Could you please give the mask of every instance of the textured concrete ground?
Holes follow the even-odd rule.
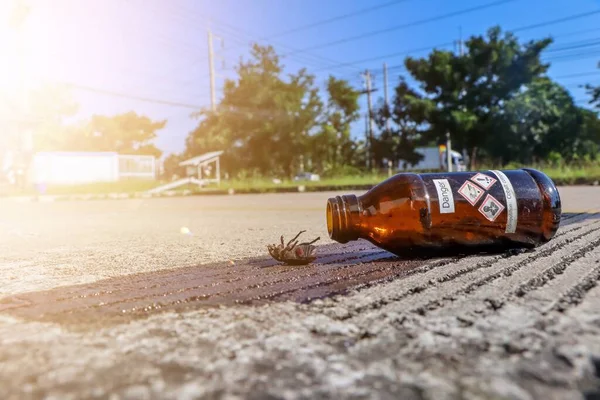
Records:
[[[331,193],[43,203],[0,203],[0,398],[129,398],[133,399],[254,398],[398,398],[591,399],[600,396],[600,213],[600,187],[560,188],[565,216],[557,237],[536,251],[405,263],[361,241],[355,248],[333,244],[325,237],[324,204]],[[277,266],[265,257],[265,244],[277,241],[280,234],[290,237],[305,228],[307,238],[322,236],[321,258],[312,266],[297,272]],[[217,298],[224,293],[236,293],[244,299],[266,297],[281,301],[247,305],[227,305],[218,299],[211,308],[203,307],[208,289]],[[186,301],[186,310],[155,309],[159,297]],[[313,293],[322,294],[322,289],[345,293],[304,304],[295,301]]]

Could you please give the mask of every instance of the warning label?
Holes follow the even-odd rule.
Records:
[[[495,198],[488,194],[483,202],[479,208],[479,210],[489,221],[493,222],[504,209],[505,207]]]
[[[486,190],[487,190],[495,184],[493,183],[497,182],[497,180],[481,173],[478,173],[471,178],[472,181],[477,183],[478,184]]]
[[[515,233],[517,228],[518,220],[518,214],[516,194],[514,188],[511,183],[507,176],[503,172],[496,170],[490,170],[499,180],[504,192],[506,201],[507,211],[507,221],[505,231],[507,233]]]
[[[465,181],[464,183],[458,191],[458,193],[462,195],[470,204],[474,206],[477,203],[484,193],[484,191],[476,185],[469,181]]]
[[[441,179],[437,180],[433,180],[438,195],[439,209],[441,214],[450,213],[454,213],[455,211],[454,199],[451,187],[447,179]]]

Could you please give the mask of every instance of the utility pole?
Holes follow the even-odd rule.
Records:
[[[387,63],[383,63],[384,85],[384,97],[385,105],[389,108],[388,89],[388,78]],[[390,129],[389,118],[386,118],[386,131],[390,132],[389,131]]]
[[[448,172],[452,172],[452,157],[451,138],[450,131],[446,131],[446,148],[447,168]],[[464,56],[463,46],[462,33],[462,28],[463,27],[459,26],[459,39],[455,43],[458,47],[458,53],[460,57]]]
[[[448,131],[446,134],[446,145],[447,165],[447,170],[448,172],[452,172],[452,163],[451,144],[450,134]]]
[[[458,46],[458,52],[461,57],[464,55],[463,47],[462,32],[462,27],[459,27],[459,40],[455,42]]]
[[[374,157],[372,145],[373,145],[373,122],[372,107],[371,94],[372,90],[371,85],[371,75],[369,70],[366,70],[364,75],[365,79],[366,87],[367,100],[368,110],[368,129],[367,133],[368,141],[367,166],[371,168],[375,167]]]
[[[378,89],[371,89],[371,75],[368,69],[365,73],[361,74],[365,81],[365,89],[359,92],[359,94],[367,94],[368,111],[365,115],[365,135],[366,143],[365,141],[366,149],[366,167],[370,169],[371,163],[371,152],[373,131],[372,120],[372,109],[371,98],[370,94]]]
[[[210,88],[211,108],[214,113],[216,109],[215,78],[214,63],[213,38],[212,33],[209,28],[208,33],[208,40],[209,62],[210,84]]]
[[[210,84],[210,88],[211,108],[213,112],[216,110],[216,90],[215,79],[216,77],[214,63],[215,56],[213,46],[213,41],[216,36],[212,33],[210,29],[208,29],[208,50],[209,64]],[[224,44],[223,38],[218,37],[221,41],[221,48]]]

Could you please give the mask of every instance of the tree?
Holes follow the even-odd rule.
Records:
[[[153,121],[148,117],[139,115],[134,111],[110,117],[99,115],[94,115],[84,128],[73,137],[70,144],[71,150],[84,151],[110,151],[127,154],[152,155],[159,158],[162,153],[152,142],[157,136],[156,132],[166,126],[166,121]]]
[[[324,112],[323,120],[320,131],[311,137],[309,153],[317,171],[326,174],[336,174],[341,167],[356,164],[358,148],[351,138],[350,131],[351,124],[360,118],[360,107],[358,101],[360,93],[346,81],[330,76],[327,82],[327,90],[328,100]]]
[[[395,166],[398,161],[404,161],[408,164],[414,165],[422,159],[421,155],[415,152],[417,142],[421,136],[421,126],[425,119],[424,103],[421,95],[414,90],[410,88],[404,77],[400,77],[400,82],[396,87],[391,107],[381,102],[375,113],[375,121],[381,133],[374,143],[375,158],[379,161],[385,158],[392,161]],[[385,128],[387,120],[391,120],[390,129]]]
[[[586,85],[586,89],[588,90],[588,94],[591,95],[592,98],[590,102],[591,104],[595,104],[596,108],[600,109],[600,86],[595,87],[591,85]],[[598,63],[598,67],[600,68],[600,63]]]
[[[66,124],[66,119],[75,115],[79,109],[78,105],[73,99],[70,92],[62,86],[56,85],[46,85],[33,91],[30,96],[31,116],[33,120],[33,145],[34,151],[56,151],[68,149],[70,139],[74,133],[75,127]]]
[[[451,133],[454,146],[460,148],[466,148],[470,154],[471,168],[474,168],[478,151],[490,141],[490,135],[500,135],[498,127],[502,118],[503,104],[514,96],[521,88],[546,72],[548,65],[540,62],[540,53],[553,41],[549,39],[528,42],[522,46],[511,32],[502,36],[499,26],[488,30],[487,37],[473,36],[466,43],[466,53],[461,56],[448,51],[434,50],[428,58],[416,59],[408,57],[405,61],[405,65],[424,93],[419,110],[425,110],[425,121],[428,127],[426,134],[427,138],[442,142],[447,132]]]
[[[174,153],[168,155],[165,159],[163,163],[163,176],[169,179],[176,177],[182,178],[186,175],[186,171],[185,167],[180,166],[179,163],[185,160],[184,156],[180,154],[172,154]]]
[[[598,160],[600,157],[600,119],[598,113],[584,108],[579,108],[579,112],[582,117],[582,124],[576,145],[575,146],[577,159],[583,161],[589,161]]]
[[[302,157],[307,151],[311,133],[318,124],[322,106],[317,89],[314,84],[314,77],[303,69],[295,74],[290,74],[285,81],[281,76],[283,68],[278,57],[271,46],[264,47],[254,44],[251,54],[251,59],[246,62],[241,62],[237,68],[238,79],[225,81],[223,97],[215,112],[203,111],[197,114],[201,120],[198,126],[190,135],[186,143],[186,154],[192,156],[208,150],[227,149],[227,154],[223,159],[223,167],[230,172],[252,171],[265,176],[291,176],[298,167]]]
[[[583,117],[568,91],[562,86],[546,77],[537,78],[528,85],[526,89],[518,93],[505,103],[503,113],[506,123],[504,134],[490,136],[487,148],[490,155],[498,158],[505,164],[511,161],[518,161],[522,163],[530,163],[543,160],[547,160],[552,152],[559,152],[564,159],[571,160],[576,156],[583,121]]]

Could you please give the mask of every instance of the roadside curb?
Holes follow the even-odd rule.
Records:
[[[325,192],[332,191],[367,191],[374,187],[375,183],[371,185],[347,185],[307,186],[303,185],[291,187],[279,187],[256,189],[220,189],[200,191],[184,190],[177,191],[173,190],[157,193],[144,192],[124,193],[90,194],[23,196],[8,196],[1,198],[18,202],[46,202],[69,201],[112,200],[137,199],[195,196],[222,195],[264,194],[285,193]],[[593,180],[582,178],[578,179],[555,179],[553,180],[557,186],[598,186],[600,183],[598,180]]]
[[[301,186],[294,187],[273,188],[259,189],[223,189],[199,191],[194,191],[188,190],[178,191],[172,190],[159,193],[142,192],[126,193],[90,194],[58,195],[5,196],[4,199],[19,202],[47,202],[70,201],[109,200],[141,199],[194,196],[225,195],[259,194],[288,193],[319,192],[344,190],[365,191],[370,189],[375,185],[356,185],[334,186]]]

